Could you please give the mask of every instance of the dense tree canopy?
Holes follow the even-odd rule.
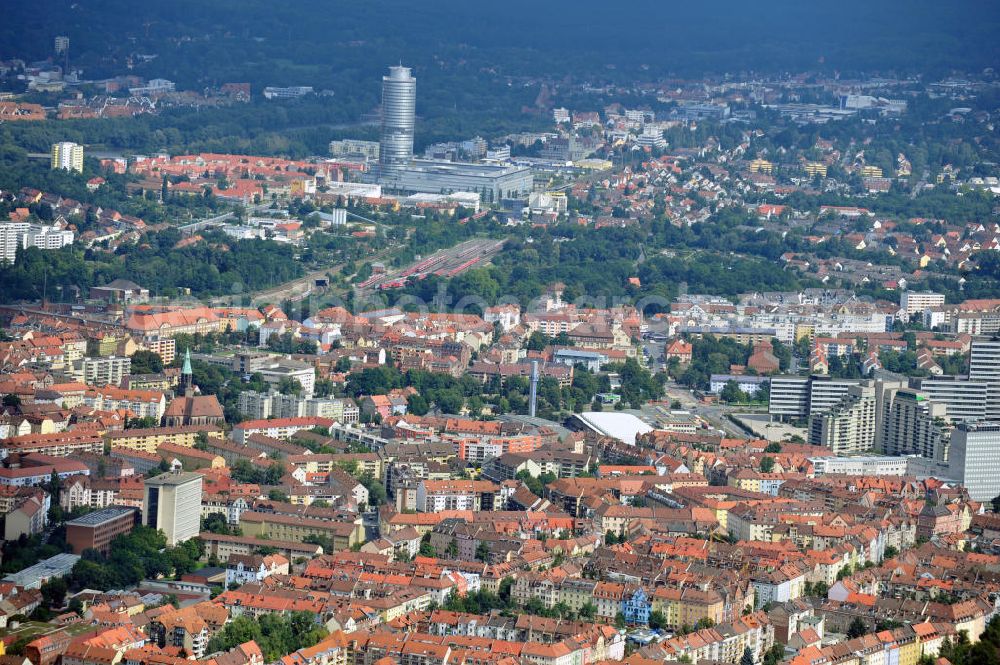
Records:
[[[120,536],[113,542],[109,552],[106,556],[92,550],[84,551],[83,558],[74,566],[70,578],[70,584],[75,589],[89,588],[103,590],[126,588],[133,586],[144,579],[185,574],[195,569],[202,552],[201,542],[197,539],[191,539],[175,547],[166,547],[166,540],[163,533],[144,526],[138,526],[129,534]]]
[[[179,231],[168,229],[148,236],[149,242],[138,245],[124,245],[113,255],[91,250],[83,250],[75,246],[46,251],[30,248],[19,253],[15,264],[0,264],[0,281],[5,285],[0,300],[7,302],[20,299],[40,299],[43,285],[47,286],[50,298],[58,299],[58,288],[68,298],[76,288],[85,289],[123,277],[138,283],[158,295],[176,295],[183,286],[198,296],[240,294],[247,290],[257,290],[301,276],[303,267],[294,259],[293,247],[259,239],[234,242],[220,235],[208,234],[208,241],[178,249],[173,247],[180,239]]]
[[[272,662],[283,656],[302,648],[313,646],[327,635],[327,631],[316,623],[316,614],[309,612],[299,611],[287,616],[276,614],[266,614],[254,619],[244,616],[238,616],[227,624],[224,629],[210,640],[207,649],[209,653],[229,650],[241,644],[253,640],[260,646],[266,662]]]

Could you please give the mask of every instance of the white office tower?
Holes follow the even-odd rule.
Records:
[[[860,385],[860,380],[852,379],[835,379],[825,376],[806,377],[789,375],[771,377],[771,383],[769,405],[769,415],[788,420],[800,420],[808,417],[821,415],[838,404],[847,395],[852,387]]]
[[[769,402],[769,415],[782,419],[796,420],[808,417],[809,413],[809,378],[791,375],[771,376],[771,386]]]
[[[933,376],[912,379],[910,386],[926,394],[934,402],[945,405],[948,417],[953,423],[974,421],[986,419],[989,385],[986,381],[974,381],[965,377],[955,376]]]
[[[951,478],[961,482],[967,489],[971,499],[982,502],[991,500],[1000,494],[1000,422],[984,422],[975,423],[962,423],[951,434],[951,449],[949,466]]]
[[[851,387],[859,385],[860,381],[856,379],[839,379],[826,376],[814,376],[810,378],[809,415],[812,416],[824,413],[839,403],[841,399],[847,396]]]
[[[1000,422],[1000,338],[993,338],[988,340],[977,340],[972,342],[969,376],[970,380],[983,382],[987,384],[986,420]]]
[[[409,165],[413,157],[416,83],[409,67],[397,66],[390,67],[389,75],[383,77],[381,138],[379,155],[381,180],[393,182],[398,178],[401,170]]]
[[[200,522],[202,487],[202,477],[199,473],[175,471],[144,480],[145,489],[142,516],[143,525],[162,531],[165,535],[168,547],[198,536],[200,529]]]

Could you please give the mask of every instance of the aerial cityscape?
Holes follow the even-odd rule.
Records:
[[[175,0],[159,3],[0,0],[0,665],[1000,665],[1000,3],[850,0],[838,3],[513,0],[497,5],[449,0],[301,0],[281,6],[256,0]]]

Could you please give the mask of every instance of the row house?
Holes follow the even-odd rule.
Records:
[[[111,478],[97,478],[86,475],[76,475],[66,480],[60,492],[60,503],[64,510],[70,511],[83,507],[99,510],[113,505],[130,506],[141,508],[144,494],[143,478],[139,477]]]
[[[99,411],[128,411],[136,418],[153,418],[159,421],[163,416],[166,409],[166,402],[165,395],[161,392],[155,391],[127,390],[108,386],[89,390],[84,394],[83,403],[87,406]]]
[[[674,661],[697,662],[705,660],[729,663],[739,662],[745,650],[749,649],[754,662],[761,662],[765,654],[774,643],[774,629],[765,613],[757,612],[738,618],[732,622],[674,637],[664,642],[640,650],[641,655],[663,661]]]
[[[8,456],[9,467],[0,467],[0,486],[23,487],[36,486],[48,482],[55,473],[62,481],[76,475],[89,475],[90,471],[83,463],[73,460],[36,453]]]
[[[786,564],[772,570],[759,570],[751,574],[751,580],[755,593],[755,607],[759,608],[769,603],[781,603],[796,599],[803,595],[806,578],[806,571],[794,564]]]
[[[43,434],[31,434],[13,437],[7,439],[0,443],[0,456],[5,457],[17,453],[37,453],[57,457],[65,457],[78,453],[84,453],[103,454],[104,442],[101,436],[92,430],[68,430],[68,431]]]
[[[314,646],[301,649],[281,658],[280,665],[349,665],[349,651],[348,642],[343,631],[334,631],[334,632]]]
[[[227,493],[210,493],[206,491],[202,494],[201,509],[201,515],[203,519],[213,514],[218,514],[223,516],[228,524],[232,526],[238,526],[243,512],[252,509],[246,497]]]
[[[279,554],[267,555],[269,556],[253,555],[231,555],[226,564],[226,586],[241,585],[252,582],[260,582],[272,575],[288,575],[290,564],[288,559]]]
[[[224,432],[221,426],[215,425],[190,425],[186,426],[145,428],[139,428],[107,433],[106,439],[112,447],[123,447],[154,454],[161,444],[170,444],[176,446],[193,447],[202,437],[210,439],[224,439]]]
[[[499,486],[489,481],[471,480],[422,480],[417,487],[417,510],[423,512],[439,512],[443,510],[468,510],[476,512],[483,510],[490,511],[498,509],[500,500]]]
[[[151,642],[162,648],[168,646],[179,647],[186,653],[197,658],[204,657],[209,639],[223,629],[229,618],[229,612],[223,605],[207,602],[203,602],[180,609],[167,605],[151,612],[150,621],[147,630]]]
[[[725,601],[719,593],[712,589],[704,589],[694,586],[682,586],[680,587],[657,587],[651,597],[651,610],[660,612],[664,617],[667,627],[676,630],[684,626],[693,627],[700,622],[709,622],[713,625],[723,623]]]

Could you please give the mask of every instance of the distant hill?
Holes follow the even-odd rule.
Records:
[[[122,74],[127,57],[138,54],[157,55],[153,61],[136,66],[138,74],[171,78],[186,87],[228,81],[249,81],[255,85],[303,84],[342,92],[380,75],[387,64],[405,60],[426,81],[438,76],[453,81],[489,70],[503,76],[550,75],[625,81],[675,74],[805,71],[946,73],[950,70],[977,71],[1000,62],[1000,3],[977,0],[844,0],[829,3],[804,0],[605,1],[583,0],[506,0],[497,3],[472,0],[298,0],[278,4],[270,0],[172,0],[168,2],[135,2],[131,0],[7,0],[2,3],[5,19],[0,26],[0,58],[42,59],[51,55],[54,35],[69,35],[71,61],[86,67],[90,75]]]

